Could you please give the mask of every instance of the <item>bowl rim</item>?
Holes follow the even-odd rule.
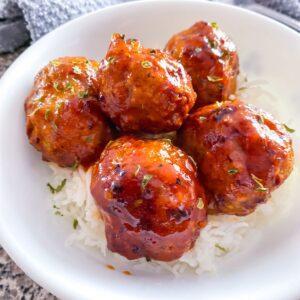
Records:
[[[202,0],[141,0],[139,1],[135,1],[122,3],[102,8],[96,10],[73,19],[61,25],[52,31],[48,33],[26,49],[10,66],[3,75],[0,80],[0,94],[5,87],[8,81],[13,77],[13,73],[16,65],[33,50],[38,48],[49,40],[59,32],[67,29],[73,26],[77,22],[81,22],[95,15],[110,12],[112,13],[124,7],[131,7],[142,6],[146,4],[151,3],[158,6],[162,4],[166,4],[175,5],[183,2],[187,5],[199,4],[214,7],[220,7],[253,16],[273,25],[277,27],[281,30],[286,31],[294,35],[294,38],[300,38],[300,34],[287,26],[279,22],[268,17],[241,7],[225,3],[213,2]],[[46,270],[39,268],[38,263],[35,258],[23,252],[16,238],[12,235],[10,233],[7,227],[0,221],[0,244],[17,265],[31,278],[37,283],[51,293],[67,299],[74,299],[74,295],[69,289],[65,289],[61,284],[57,284],[57,281],[53,275],[49,275]],[[104,288],[99,285],[99,292],[101,288],[101,296],[108,300],[119,299],[119,296],[112,291],[107,292]],[[2,184],[0,180],[0,198],[3,193],[1,188]],[[0,179],[2,175],[3,170],[0,170]],[[126,295],[121,296],[126,299],[128,299]],[[6,112],[0,111],[0,115]],[[299,292],[299,287],[296,292]]]

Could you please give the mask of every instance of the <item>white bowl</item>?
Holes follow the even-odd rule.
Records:
[[[44,37],[33,45],[19,57],[2,78],[0,84],[0,133],[1,139],[0,154],[0,229],[1,243],[7,252],[26,273],[41,285],[59,297],[69,299],[192,299],[287,299],[300,297],[300,219],[298,213],[300,208],[299,197],[299,188],[291,193],[291,201],[295,201],[292,212],[279,224],[275,224],[265,231],[263,240],[244,257],[238,259],[225,267],[213,276],[209,274],[200,276],[188,275],[178,278],[166,275],[150,275],[142,272],[133,276],[126,276],[119,272],[106,269],[100,260],[90,256],[76,247],[65,247],[64,241],[71,228],[48,211],[46,183],[49,174],[38,153],[28,143],[25,133],[23,103],[38,70],[53,58],[66,55],[82,55],[92,58],[101,58],[106,51],[110,37],[113,32],[120,32],[132,37],[140,38],[147,47],[162,47],[173,34],[191,25],[198,20],[217,21],[220,25],[233,39],[238,46],[242,68],[250,78],[264,78],[270,82],[268,89],[278,96],[281,104],[278,117],[296,129],[300,129],[300,86],[299,81],[300,59],[300,35],[272,20],[240,8],[214,3],[194,1],[142,1],[104,9],[69,22]],[[299,155],[299,133],[294,134],[296,155]],[[278,106],[274,101],[274,111]]]

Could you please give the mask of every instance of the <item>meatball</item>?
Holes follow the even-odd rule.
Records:
[[[54,162],[63,167],[74,166],[78,164],[88,165],[94,162],[98,158],[101,151],[111,138],[111,130],[101,111],[96,84],[96,75],[100,65],[96,62],[82,57],[63,57],[52,61],[38,73],[35,79],[34,86],[25,103],[27,134],[31,144],[39,151],[41,151],[44,160]]]
[[[239,61],[235,46],[231,40],[218,27],[216,23],[197,22],[192,27],[173,36],[166,45],[166,51],[182,63],[185,69],[192,78],[193,86],[197,94],[197,99],[195,108],[216,102],[227,100],[230,95],[236,91],[236,80],[239,70]]]
[[[91,192],[102,214],[105,224],[106,235],[109,249],[122,255],[129,259],[142,258],[169,261],[177,259],[186,251],[192,248],[201,228],[206,225],[206,199],[202,188],[197,180],[196,166],[189,156],[174,146],[167,140],[145,140],[128,136],[123,137],[109,144],[102,153],[100,160],[94,165],[92,173]]]
[[[246,215],[254,211],[258,204],[266,201],[271,191],[277,188],[291,173],[293,165],[293,152],[291,139],[284,127],[269,114],[261,110],[237,100],[233,102],[228,101],[214,104],[200,108],[186,120],[179,134],[182,147],[196,160],[204,186],[209,194],[209,203],[210,212],[240,215]]]
[[[161,133],[176,130],[180,127],[184,119],[194,104],[196,98],[196,94],[193,90],[190,77],[186,73],[182,65],[167,54],[159,50],[145,48],[141,46],[140,42],[135,39],[124,40],[124,35],[114,34],[108,51],[106,55],[106,59],[102,61],[99,76],[101,108],[123,132],[132,132]]]

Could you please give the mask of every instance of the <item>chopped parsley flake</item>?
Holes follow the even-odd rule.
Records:
[[[93,136],[87,136],[85,139],[86,142],[92,142],[93,138]]]
[[[224,59],[227,59],[229,57],[230,53],[229,51],[224,49],[222,52],[222,56],[220,56]]]
[[[67,90],[71,90],[73,88],[70,82],[68,80],[65,85],[65,89]]]
[[[135,42],[137,42],[137,39],[132,38],[128,41],[130,41],[131,46],[135,46]]]
[[[289,127],[285,124],[283,124],[284,128],[290,133],[294,133],[295,131],[296,130]]]
[[[56,67],[56,66],[60,65],[60,61],[56,60],[52,60],[51,63],[52,65]]]
[[[116,57],[112,56],[106,59],[108,63],[109,64],[110,64],[114,63],[115,59],[115,58]]]
[[[74,66],[73,68],[73,72],[76,74],[81,74],[82,73],[81,69],[77,66]]]
[[[257,191],[263,192],[267,192],[268,190],[268,188],[265,188],[262,183],[262,179],[259,178],[253,174],[251,174],[251,176],[254,182],[255,182],[257,186],[256,190],[257,188]]]
[[[197,208],[199,209],[203,209],[204,207],[204,203],[202,198],[200,197],[199,196],[198,201]]]
[[[66,183],[67,179],[65,179],[67,178],[63,179],[61,183],[56,187],[54,187],[49,183],[47,183],[47,185],[51,193],[54,194],[60,192],[64,187]]]
[[[56,210],[55,215],[62,216],[64,215],[59,211],[57,211]]]
[[[149,174],[145,174],[143,177],[141,186],[142,188],[142,190],[144,190],[148,184],[150,180],[151,180],[153,176]]]
[[[82,99],[82,98],[86,98],[88,95],[88,91],[80,91],[78,95],[78,97]]]
[[[59,86],[58,82],[54,82],[53,85],[54,89],[57,91],[59,91],[58,84]]]
[[[64,104],[61,100],[60,102],[57,102],[55,106],[55,108],[58,112],[62,106]]]
[[[50,111],[50,109],[47,109],[45,112],[45,113],[44,117],[46,121],[49,119]]]
[[[217,248],[223,252],[226,253],[230,252],[229,251],[229,249],[222,247],[220,244],[216,243],[215,246]]]
[[[238,173],[239,172],[238,169],[230,169],[226,172],[228,172],[228,174],[233,175]]]
[[[218,24],[216,22],[212,22],[210,23],[212,28],[217,29],[219,28]]]
[[[217,82],[222,81],[222,78],[217,76],[212,75],[208,75],[207,77],[208,81],[213,82]]]
[[[152,63],[149,61],[143,61],[141,64],[143,68],[151,68],[152,67]]]
[[[75,161],[71,167],[71,168],[73,171],[77,170],[77,169],[79,165],[78,161]]]
[[[243,86],[238,89],[239,91],[243,91],[247,89],[247,87],[245,86]]]
[[[78,220],[77,219],[73,219],[73,229],[76,230],[78,226]]]
[[[260,124],[264,124],[264,116],[261,114],[259,114],[258,117],[258,121]]]
[[[217,46],[216,42],[212,40],[208,39],[208,42],[211,48],[216,48]]]

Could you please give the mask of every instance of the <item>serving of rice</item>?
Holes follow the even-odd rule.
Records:
[[[54,164],[48,163],[53,173],[49,181],[52,186],[57,186],[65,180],[65,184],[60,192],[51,194],[53,211],[57,215],[64,218],[73,225],[73,231],[66,241],[67,246],[84,246],[87,251],[96,251],[104,257],[109,257],[118,264],[122,264],[132,270],[144,270],[154,272],[171,271],[175,276],[192,270],[198,274],[215,271],[222,262],[249,247],[249,243],[257,243],[260,237],[259,230],[265,226],[270,218],[274,219],[285,213],[292,205],[289,201],[289,192],[296,183],[296,169],[282,186],[274,192],[266,204],[259,205],[255,212],[245,217],[241,217],[226,215],[209,216],[207,225],[201,232],[193,249],[192,249],[175,262],[164,262],[152,261],[148,262],[144,259],[130,261],[117,254],[110,253],[107,248],[103,222],[90,191],[91,170],[86,171],[80,167],[75,170],[61,168]],[[256,82],[248,83],[243,75],[240,75],[238,97],[254,103],[251,99],[263,99],[265,103],[272,97],[259,86],[263,82]],[[255,104],[260,105],[258,100]]]

